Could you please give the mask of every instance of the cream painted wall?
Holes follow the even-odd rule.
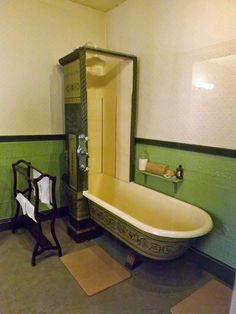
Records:
[[[0,81],[1,85],[0,94],[0,135],[49,134],[64,133],[64,121],[62,74],[58,62],[59,58],[71,52],[75,47],[83,45],[88,41],[96,42],[98,46],[105,47],[105,18],[104,13],[64,0],[2,0],[0,4],[0,40],[1,44],[0,55]]]
[[[236,118],[236,108],[229,99],[228,90],[222,90],[222,86],[216,84],[214,90],[208,92],[207,98],[206,92],[201,90],[197,91],[192,87],[192,76],[195,64],[202,61],[236,54],[236,0],[129,0],[107,13],[107,48],[135,54],[139,57],[139,81],[137,137],[223,147],[236,149],[236,128],[231,127]],[[200,112],[204,106],[205,115],[201,115],[200,120],[196,113]],[[212,98],[211,104],[202,100]],[[225,76],[220,79],[225,82]],[[220,83],[218,77],[215,83]],[[212,119],[207,119],[208,115]],[[224,128],[220,127],[224,124]]]

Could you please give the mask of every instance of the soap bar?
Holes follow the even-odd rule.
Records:
[[[165,164],[161,164],[157,163],[148,162],[146,166],[146,171],[154,174],[160,175],[164,175],[169,168],[169,166]]]

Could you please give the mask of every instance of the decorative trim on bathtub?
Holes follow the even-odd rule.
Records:
[[[181,255],[189,248],[190,242],[188,239],[177,239],[165,238],[154,235],[149,234],[142,231],[129,224],[129,223],[89,200],[89,207],[91,218],[96,222],[128,245],[139,253],[150,258],[158,260],[168,260],[173,259]]]

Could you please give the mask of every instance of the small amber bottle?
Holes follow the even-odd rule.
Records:
[[[179,165],[177,169],[176,170],[176,178],[179,179],[183,179],[183,174],[184,168],[183,170],[182,165]]]

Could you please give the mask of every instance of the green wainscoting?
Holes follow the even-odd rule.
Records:
[[[65,150],[65,141],[56,139],[43,141],[44,140],[18,141],[16,136],[16,141],[11,140],[8,142],[0,141],[0,220],[12,217],[14,210],[14,202],[12,192],[12,163],[16,162],[17,160],[22,159],[29,161],[37,168],[43,172],[46,172],[57,177],[56,192],[57,206],[60,207],[65,206],[65,198],[63,186],[61,179],[62,175],[66,172],[65,167],[65,158],[64,154]]]
[[[160,179],[151,176],[147,178],[146,184],[148,187],[182,200],[195,205],[207,211],[211,216],[214,222],[214,228],[211,233],[194,241],[192,246],[214,258],[236,269],[236,158],[228,157],[173,148],[161,147],[160,146],[136,143],[136,161],[135,182],[144,185],[144,175],[137,171],[138,161],[139,154],[143,151],[148,151],[150,161],[168,164],[173,171],[180,163],[184,169],[184,181],[178,184],[177,188],[173,190],[173,183]]]

